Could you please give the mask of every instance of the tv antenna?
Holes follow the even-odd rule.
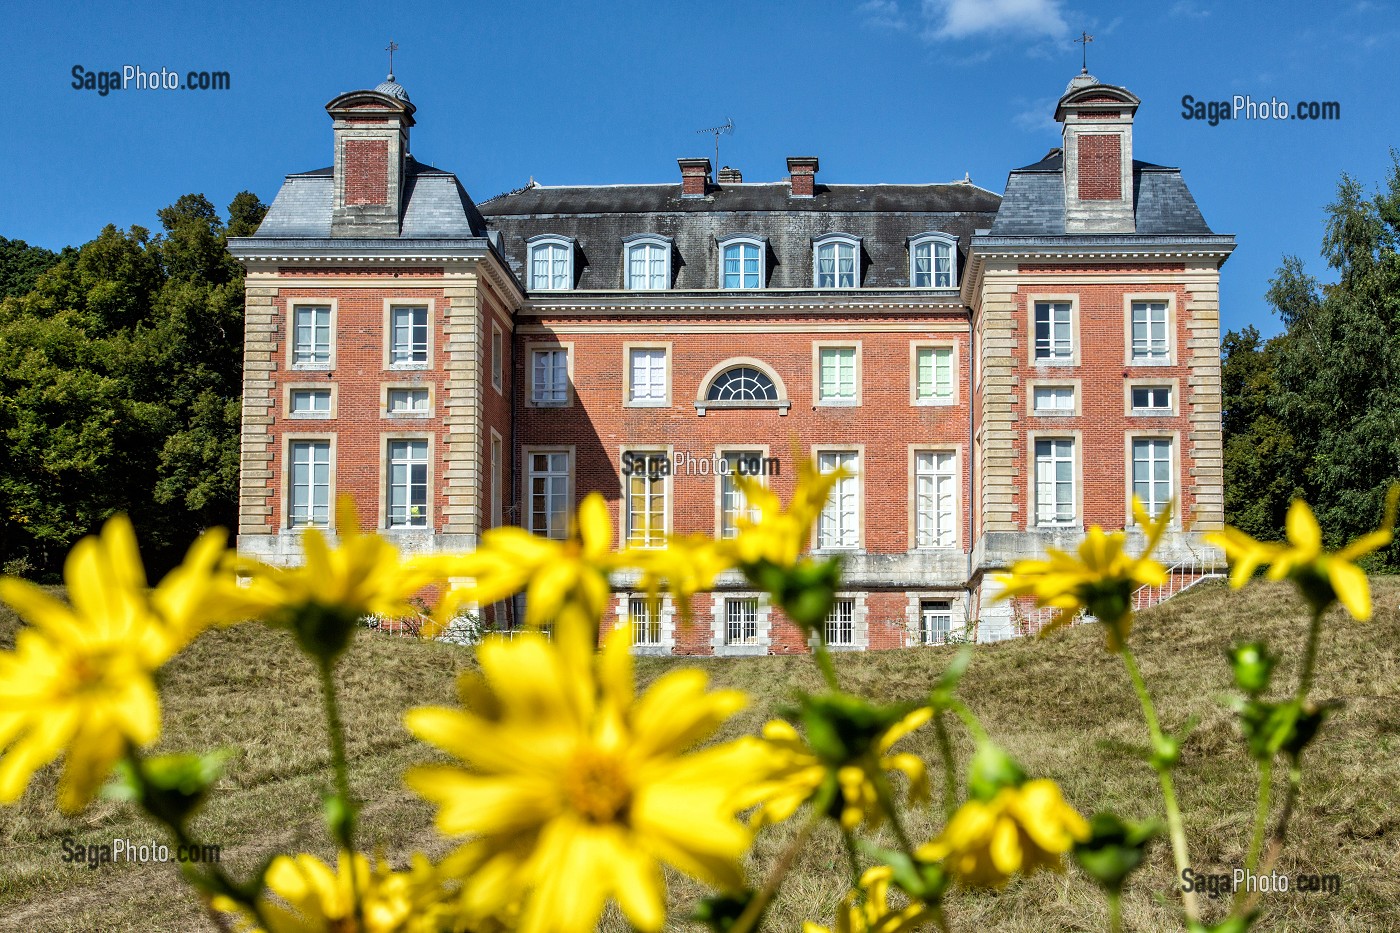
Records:
[[[715,156],[714,167],[717,172],[720,166],[719,159],[719,139],[721,135],[733,135],[734,131],[734,126],[732,118],[726,118],[725,124],[695,131],[700,134],[714,134]]]

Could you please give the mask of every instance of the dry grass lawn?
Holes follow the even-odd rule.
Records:
[[[1400,931],[1400,878],[1397,874],[1400,725],[1400,579],[1378,580],[1376,619],[1362,626],[1336,615],[1327,625],[1315,696],[1345,701],[1310,758],[1283,872],[1337,873],[1343,882],[1340,894],[1266,895],[1262,930],[1331,931]],[[200,750],[233,745],[243,750],[195,828],[202,839],[222,845],[225,864],[244,874],[272,852],[306,850],[329,854],[318,816],[319,794],[330,783],[320,703],[312,670],[283,633],[247,626],[208,635],[164,673],[165,750]],[[1201,719],[1177,772],[1194,866],[1223,872],[1243,863],[1253,803],[1253,769],[1219,700],[1230,688],[1222,651],[1238,637],[1265,637],[1286,655],[1280,677],[1294,677],[1306,620],[1290,589],[1260,584],[1239,595],[1208,583],[1141,617],[1132,641],[1169,729],[1195,714]],[[989,728],[1034,774],[1053,777],[1083,812],[1106,807],[1136,819],[1160,814],[1155,776],[1123,747],[1144,741],[1138,709],[1118,659],[1104,652],[1098,629],[1086,625],[1043,641],[1023,641],[979,648],[961,691]],[[156,840],[157,832],[127,807],[101,801],[76,819],[63,818],[52,806],[55,771],[47,768],[19,804],[0,810],[0,929],[20,931],[187,931],[211,929],[173,866],[117,865],[91,870],[61,861],[63,838],[89,843]],[[363,633],[342,667],[354,785],[364,801],[364,845],[401,862],[414,848],[441,853],[445,844],[432,833],[430,809],[403,789],[398,777],[406,765],[430,757],[399,725],[400,712],[411,705],[452,701],[454,675],[473,664],[471,650]],[[998,894],[955,893],[947,910],[955,929],[1031,933],[1105,929],[1103,902],[1086,879],[1072,872],[1020,880]],[[649,680],[679,663],[699,663],[718,684],[747,690],[754,701],[732,729],[751,732],[796,690],[818,688],[813,666],[805,657],[716,661],[639,660],[640,677]],[[800,858],[772,914],[772,930],[799,930],[801,918],[828,919],[845,878],[839,839],[828,833],[817,837]],[[952,654],[938,649],[845,655],[838,659],[844,683],[879,700],[922,694]],[[1177,930],[1171,856],[1163,843],[1124,897],[1127,929]],[[761,837],[753,855],[755,876],[783,848],[791,830],[781,826]],[[681,879],[673,885],[674,916],[683,916],[699,890]],[[0,608],[0,644],[12,644],[16,620]],[[937,828],[928,813],[911,817],[912,830],[925,837]],[[930,736],[915,736],[910,745],[936,762]],[[613,917],[605,928],[626,929]]]

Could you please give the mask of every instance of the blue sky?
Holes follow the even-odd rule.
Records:
[[[1088,68],[1104,82],[1124,85],[1143,99],[1134,131],[1137,158],[1181,167],[1210,224],[1240,240],[1222,280],[1224,325],[1280,329],[1262,298],[1283,254],[1299,254],[1319,277],[1328,273],[1317,257],[1325,209],[1344,170],[1373,188],[1388,176],[1391,146],[1400,146],[1400,95],[1394,77],[1400,22],[1396,2],[1270,3],[1074,3],[1069,0],[853,0],[845,2],[552,2],[380,3],[270,4],[13,5],[6,14],[5,69],[11,89],[10,129],[0,141],[0,235],[52,248],[89,241],[105,224],[157,226],[155,211],[187,192],[205,192],[220,208],[245,187],[270,202],[284,173],[329,165],[331,136],[323,105],[340,92],[379,83],[386,69],[384,45],[397,40],[396,73],[418,107],[414,156],[455,171],[478,201],[535,180],[556,184],[677,180],[676,157],[712,155],[712,139],[694,131],[733,118],[737,132],[721,141],[721,162],[740,168],[748,181],[780,180],[787,155],[816,154],[826,182],[926,182],[964,178],[1000,193],[1009,169],[1038,160],[1058,139],[1053,104],[1080,65],[1079,31],[1093,33]],[[230,72],[228,91],[79,91],[71,69],[119,70],[124,66]],[[1338,122],[1183,120],[1181,98],[1338,101]]]

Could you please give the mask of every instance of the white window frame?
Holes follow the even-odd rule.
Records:
[[[287,348],[289,368],[294,370],[313,371],[334,370],[336,360],[336,342],[337,302],[333,300],[292,301],[289,315]],[[300,320],[302,312],[312,312],[312,317],[309,324],[311,343],[305,346],[299,341],[304,327]],[[325,312],[324,321],[317,312]],[[323,335],[325,339],[324,346],[320,339]]]
[[[663,549],[668,545],[666,540],[671,528],[672,486],[672,475],[668,472],[653,478],[648,474],[621,475],[621,519],[619,523],[620,547],[631,547],[641,549]],[[620,450],[619,464],[622,456],[630,453],[634,457],[664,457],[673,464],[673,449],[669,447],[627,446]],[[644,493],[648,506],[642,514],[647,518],[644,528],[638,528],[638,514],[633,511],[633,483],[639,481],[647,484]],[[661,527],[650,527],[651,501],[658,494],[661,501]],[[639,532],[643,537],[635,539]]]
[[[432,498],[433,494],[432,465],[432,442],[428,437],[394,437],[386,438],[383,446],[385,467],[384,480],[384,528],[388,530],[428,529],[432,527]],[[403,483],[396,481],[395,469],[403,466],[408,470]],[[421,487],[423,501],[421,507],[413,502],[416,487]],[[396,510],[395,500],[400,491],[403,495],[402,512]],[[421,479],[415,479],[414,469],[421,466]],[[396,453],[395,448],[401,446],[407,448],[403,453]],[[421,457],[417,452],[421,448]]]
[[[527,275],[530,291],[566,291],[574,289],[575,277],[574,263],[575,241],[572,237],[545,234],[532,237],[527,240]],[[537,253],[547,253],[549,267],[543,279],[539,276],[537,268]]]
[[[671,407],[671,343],[625,343],[623,347],[624,407]],[[637,396],[636,363],[638,354],[646,354],[649,361],[647,368],[648,380],[648,395]],[[659,368],[660,378],[657,386],[655,354],[660,354]]]
[[[1131,504],[1135,494],[1140,495],[1136,478],[1139,444],[1153,444],[1153,457],[1146,461],[1153,465],[1162,462],[1166,462],[1167,486],[1166,495],[1160,502],[1148,497],[1143,497],[1144,505],[1149,515],[1155,517],[1166,503],[1179,497],[1180,491],[1179,474],[1179,434],[1158,432],[1128,432],[1125,436],[1126,492],[1126,525],[1132,524],[1134,520]],[[1157,456],[1159,449],[1158,445],[1164,445],[1166,452],[1165,461]],[[1158,482],[1154,476],[1149,482],[1155,495]],[[1179,515],[1172,520],[1173,526],[1178,523]]]
[[[947,644],[953,631],[953,599],[920,598],[916,604],[917,620],[917,644],[925,646]],[[947,618],[947,626],[938,630],[929,624],[931,617]],[[932,637],[937,633],[943,637]]]
[[[860,238],[846,234],[832,233],[814,238],[812,242],[812,280],[814,288],[838,290],[856,289],[861,286],[861,265],[862,247]],[[822,268],[823,254],[830,253],[832,266],[830,274],[831,284],[822,284],[823,272]],[[846,259],[845,252],[849,252],[850,271],[843,271],[843,263]],[[842,284],[847,275],[850,279]]]
[[[337,386],[333,383],[319,383],[317,384],[290,384],[286,386],[284,410],[288,419],[301,420],[328,420],[336,418],[337,406]],[[300,409],[296,407],[298,398],[308,396],[325,396],[327,403],[325,408]]]
[[[734,596],[724,599],[724,642],[726,646],[756,647],[759,643],[759,618],[760,602],[757,597],[747,596]]]
[[[672,280],[672,261],[673,243],[670,237],[647,234],[636,234],[623,239],[623,286],[628,290],[654,291],[670,289]],[[645,281],[639,283],[633,273],[634,251],[643,250],[647,253]],[[659,257],[654,254],[659,252]]]
[[[958,288],[957,251],[957,238],[952,235],[935,231],[930,231],[911,238],[908,243],[909,271],[909,283],[912,288],[943,290]],[[920,254],[927,250],[929,267],[927,272],[922,272],[918,269]],[[947,258],[947,284],[939,284],[939,277],[946,273],[939,270],[939,260]],[[922,275],[927,275],[929,280],[926,284],[921,284],[918,279]]]
[[[1181,413],[1180,379],[1174,378],[1145,378],[1124,380],[1124,415],[1136,419],[1174,417]],[[1144,389],[1166,389],[1168,393],[1169,407],[1164,409],[1148,408],[1139,408],[1134,405],[1134,391]]]
[[[574,509],[574,491],[575,447],[527,447],[522,452],[522,501],[525,507],[521,525],[531,533],[557,540],[567,539],[569,531],[569,521]],[[544,523],[536,523],[536,492],[535,483],[536,479],[544,481]],[[544,469],[537,468],[535,459],[538,455],[546,458]],[[552,507],[551,501],[556,495],[560,501]],[[556,462],[555,456],[563,459]]]
[[[911,389],[910,402],[912,406],[947,406],[957,404],[959,399],[959,361],[958,346],[956,342],[937,342],[915,341],[911,343],[910,358]],[[923,395],[921,379],[922,358],[926,354],[933,354],[934,395]],[[938,354],[947,354],[947,394],[938,394]]]
[[[750,591],[712,591],[711,646],[715,656],[767,655],[771,644],[771,602],[767,593]],[[728,637],[729,604],[735,600],[751,600],[756,608],[756,634],[752,637],[741,637],[738,643],[732,643]],[[740,636],[747,634],[741,630]]]
[[[628,600],[627,617],[631,627],[631,643],[633,647],[662,647],[661,605],[659,596],[655,603],[644,594],[630,596]]]
[[[834,648],[857,648],[856,627],[856,599],[852,596],[838,596],[832,603],[831,608],[825,621],[823,634],[827,645]]]
[[[503,437],[492,427],[489,431],[489,463],[491,488],[490,499],[489,528],[499,527],[504,524],[504,452]]]
[[[813,383],[814,405],[820,407],[845,407],[860,406],[863,402],[863,386],[862,343],[845,341],[816,341],[813,345]],[[852,384],[852,395],[828,395],[823,376],[825,368],[824,359],[829,353],[849,351],[851,356]],[[838,381],[844,367],[838,365]]]
[[[1175,321],[1175,296],[1170,293],[1152,294],[1136,294],[1124,295],[1125,315],[1125,364],[1134,367],[1173,366],[1175,359],[1174,325]],[[1146,313],[1147,340],[1141,344],[1136,338],[1136,322],[1139,310]],[[1160,340],[1154,338],[1152,331],[1158,322],[1161,328]],[[1160,322],[1155,321],[1158,312],[1161,317]]]
[[[959,519],[960,458],[956,449],[932,447],[911,447],[910,458],[913,508],[912,545],[915,550],[945,550],[959,547]],[[942,506],[946,499],[946,509]],[[931,457],[931,463],[925,463]]]
[[[638,655],[671,655],[675,647],[676,609],[673,599],[668,595],[662,593],[653,605],[645,592],[631,592],[623,591],[616,594],[615,599],[617,627],[628,627],[632,653]],[[641,622],[637,610],[639,601],[642,605]],[[638,634],[644,635],[646,640],[638,640]]]
[[[1079,392],[1077,384],[1060,382],[1040,382],[1028,384],[1029,396],[1030,416],[1040,418],[1073,417],[1079,413]],[[1041,392],[1068,393],[1069,407],[1039,407],[1037,402]]]
[[[284,526],[292,530],[310,527],[331,528],[334,518],[335,472],[335,438],[318,435],[294,435],[284,435],[285,490],[284,497]],[[311,469],[304,507],[299,500],[295,475],[297,468],[304,465]],[[310,453],[318,451],[325,453],[323,457],[310,456],[303,462],[299,457],[299,447]],[[325,482],[317,482],[315,470],[323,466],[325,473]],[[319,502],[317,489],[324,489],[324,503]]]
[[[393,419],[431,418],[434,411],[434,392],[431,384],[385,384],[382,389],[382,401],[381,408],[383,417]],[[420,409],[395,410],[393,406],[395,394],[405,392],[426,392],[426,408]]]
[[[530,387],[529,402],[530,407],[570,407],[573,403],[573,344],[533,344],[527,347],[526,362],[529,367],[528,378]],[[549,382],[543,385],[538,381],[539,369],[536,362],[537,356],[542,353],[563,353],[563,383],[562,390],[554,385],[554,378],[560,374],[560,369],[555,363],[549,366]],[[546,390],[548,397],[542,397],[542,389]]]
[[[716,466],[716,537],[720,539],[732,539],[738,535],[738,518],[745,516],[751,521],[758,521],[761,515],[757,507],[748,504],[734,479],[737,474],[735,466],[727,470],[718,468],[720,464],[757,459],[766,464],[769,459],[767,446],[724,445],[716,448],[714,462]],[[751,477],[767,486],[766,475],[761,474]]]
[[[1069,366],[1078,364],[1078,351],[1077,302],[1066,297],[1048,297],[1040,296],[1029,299],[1030,324],[1029,335],[1031,360],[1034,365],[1045,366]],[[1047,321],[1049,329],[1045,345],[1046,355],[1041,355],[1042,344],[1038,331],[1042,305],[1049,310]],[[1059,333],[1060,322],[1058,311],[1061,306],[1065,306],[1064,334]]]
[[[433,307],[431,302],[392,300],[385,303],[385,369],[400,370],[428,369],[432,364],[433,332]],[[408,315],[407,329],[409,338],[406,345],[400,342],[401,330],[400,319]],[[421,327],[421,343],[415,336]],[[419,311],[422,315],[421,322],[416,319]]]
[[[750,235],[734,235],[717,240],[717,287],[723,290],[736,291],[763,289],[767,287],[767,239]],[[749,247],[755,250],[757,255],[757,275],[756,284],[744,284],[749,275],[743,268],[745,260],[741,249],[739,285],[726,285],[726,253],[732,247]]]
[[[1029,472],[1030,494],[1028,500],[1031,510],[1027,523],[1029,527],[1050,528],[1073,528],[1082,525],[1082,512],[1081,439],[1078,432],[1063,434],[1030,432],[1028,436],[1030,468]],[[1068,463],[1070,489],[1068,501],[1069,515],[1063,516],[1058,493],[1061,482],[1059,467],[1060,463]],[[1053,478],[1047,482],[1055,488],[1054,500],[1046,502],[1042,493],[1046,483],[1042,483],[1042,473],[1046,465],[1052,468]],[[1049,445],[1047,458],[1041,459],[1041,444]],[[1044,517],[1047,512],[1046,505],[1054,505],[1054,517]]]
[[[847,476],[834,485],[813,529],[814,549],[823,551],[860,550],[863,545],[863,535],[861,465],[864,458],[864,448],[828,448],[814,449],[819,471],[828,472],[849,459],[854,461],[853,475]],[[845,497],[850,497],[850,510],[843,507],[841,503]]]

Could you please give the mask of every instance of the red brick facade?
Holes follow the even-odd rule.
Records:
[[[274,211],[257,235],[230,245],[249,270],[240,548],[271,560],[296,561],[305,514],[289,515],[289,496],[324,496],[326,483],[287,460],[294,444],[316,441],[329,464],[329,495],[351,494],[365,526],[380,529],[407,550],[468,549],[499,523],[563,533],[555,517],[596,491],[610,503],[618,547],[628,543],[629,514],[667,534],[720,534],[726,500],[716,457],[738,451],[777,464],[764,480],[785,499],[792,493],[798,461],[826,453],[852,456],[859,475],[830,516],[834,531],[812,543],[846,556],[845,586],[830,625],[854,649],[895,648],[932,638],[1012,636],[1012,612],[993,601],[993,573],[1048,546],[1074,547],[1088,526],[1131,527],[1131,494],[1152,481],[1207,527],[1220,521],[1218,270],[1234,241],[1203,245],[1131,235],[1132,204],[1122,216],[1084,212],[1071,232],[1070,180],[1080,201],[1121,200],[1135,98],[1119,88],[1102,97],[1124,110],[1081,112],[1074,88],[1064,98],[1066,149],[1021,170],[1023,187],[1052,172],[1062,227],[1000,234],[1002,200],[973,186],[816,186],[817,158],[789,158],[787,185],[710,179],[709,159],[681,159],[679,185],[546,190],[533,185],[466,210],[455,178],[405,156],[413,109],[401,87],[389,84],[331,102],[341,154],[333,180],[322,172],[289,178],[289,197],[322,184],[345,195],[323,227]],[[803,634],[739,579],[697,597],[688,623],[668,601],[638,651],[697,655],[806,652]],[[629,500],[628,455],[666,455],[667,474]],[[390,450],[426,442],[426,475],[394,471]],[[766,387],[736,400],[716,388],[740,368]],[[427,488],[411,522],[391,521],[394,497]],[[478,607],[490,625],[518,625],[520,604]],[[327,409],[293,412],[293,393],[331,391]],[[1195,554],[1199,536],[1178,521],[1166,549]],[[619,576],[612,620],[626,625],[634,594]],[[1072,478],[1042,454],[1038,441],[1064,442]],[[394,238],[411,213],[447,224]],[[349,118],[360,111],[383,117],[384,137],[341,135],[378,132]],[[1048,494],[1065,513],[1045,522],[1035,503]],[[1079,132],[1089,119],[1120,122],[1116,132]],[[823,359],[840,391],[822,399]],[[298,357],[305,341],[329,341],[320,356]],[[390,412],[390,390],[418,406]],[[396,361],[392,350],[408,339],[417,355]],[[413,213],[407,198],[441,198]]]
[[[1079,197],[1084,200],[1117,200],[1122,198],[1121,177],[1121,141],[1118,135],[1083,135],[1078,138],[1078,183]]]

